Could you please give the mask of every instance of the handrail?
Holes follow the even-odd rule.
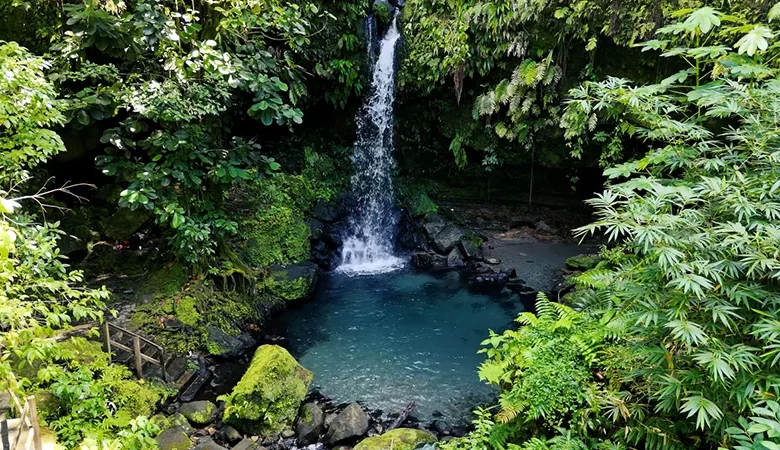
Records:
[[[36,401],[34,396],[31,395],[26,398],[23,406],[13,390],[9,388],[8,391],[20,415],[19,427],[14,442],[10,444],[10,450],[29,450],[31,447],[36,450],[42,450],[42,442]],[[21,443],[22,431],[27,426],[27,438],[25,442]]]
[[[160,366],[162,373],[163,381],[168,382],[168,377],[166,367],[166,356],[165,349],[161,346],[135,332],[126,329],[120,326],[104,321],[102,325],[103,343],[103,348],[105,352],[111,354],[112,346],[116,347],[134,355],[136,374],[139,379],[143,379],[143,363],[148,362]],[[112,328],[130,336],[133,341],[132,349],[120,342],[116,341],[111,338],[111,330]],[[160,355],[159,358],[155,358],[142,352],[141,347],[141,341],[158,350]]]
[[[156,348],[161,351],[164,350],[162,346],[143,336],[137,333],[122,327],[113,323],[107,322],[108,326],[122,332],[135,337],[136,336],[142,341]]]

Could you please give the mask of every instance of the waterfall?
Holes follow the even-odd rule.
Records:
[[[392,174],[394,165],[393,154],[393,116],[395,61],[395,48],[400,35],[396,22],[397,12],[380,44],[379,54],[374,63],[372,71],[371,91],[358,118],[358,131],[353,153],[354,172],[351,179],[352,189],[356,204],[349,221],[351,235],[344,241],[341,264],[337,270],[343,272],[357,274],[380,273],[403,267],[403,260],[393,255],[393,242],[397,220],[393,212],[395,201]]]

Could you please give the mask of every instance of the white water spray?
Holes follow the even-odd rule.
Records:
[[[386,272],[403,267],[404,261],[393,255],[393,240],[397,220],[391,212],[395,202],[392,176],[393,162],[393,115],[395,62],[395,48],[400,35],[395,16],[380,45],[379,54],[372,71],[371,93],[358,119],[358,133],[353,152],[354,171],[351,182],[356,201],[356,207],[350,218],[351,235],[344,241],[341,264],[336,271],[354,274],[366,274]]]

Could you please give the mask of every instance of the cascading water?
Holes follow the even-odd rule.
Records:
[[[350,218],[351,235],[344,241],[341,264],[337,270],[341,272],[359,274],[379,273],[397,269],[404,265],[404,261],[393,255],[393,240],[397,220],[392,212],[395,203],[392,176],[393,162],[393,116],[395,61],[395,48],[400,35],[396,22],[397,12],[379,46],[379,54],[373,66],[371,92],[358,119],[358,132],[353,155],[354,171],[351,182],[356,204]],[[369,38],[369,53],[371,56],[371,39]]]

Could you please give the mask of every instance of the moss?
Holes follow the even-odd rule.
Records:
[[[382,24],[387,25],[391,23],[392,19],[392,7],[388,1],[384,0],[375,1],[372,6],[372,12]]]
[[[263,292],[276,299],[280,299],[284,301],[289,301],[301,299],[308,296],[316,279],[316,269],[313,265],[304,263],[286,267],[276,265],[271,267],[267,276],[263,278],[259,285]]]
[[[565,263],[567,267],[572,270],[578,270],[582,271],[589,270],[595,267],[599,262],[601,258],[597,255],[576,255],[578,256],[573,256],[566,259]]]
[[[310,251],[309,237],[310,231],[302,216],[298,215],[290,208],[283,206],[273,205],[270,209],[258,212],[240,223],[240,234],[247,239],[242,246],[244,259],[252,266],[258,268],[263,268],[276,263],[294,262],[301,261],[308,258]]]
[[[275,434],[292,425],[301,403],[304,399],[313,375],[298,363],[284,348],[273,345],[263,345],[257,349],[247,371],[229,395],[220,398],[226,401],[223,421],[243,430],[267,434]]]
[[[112,387],[112,399],[131,419],[140,416],[150,417],[157,410],[157,406],[177,393],[175,391],[163,385],[151,382],[141,382],[135,379],[127,379],[116,382]]]
[[[159,430],[165,430],[173,428],[180,427],[185,430],[191,430],[191,426],[186,418],[180,413],[177,413],[170,416],[166,416],[162,414],[158,414],[152,417],[151,421],[161,429]]]
[[[423,430],[406,428],[398,428],[387,432],[379,436],[373,436],[365,439],[355,446],[353,450],[412,450],[420,444],[436,442],[436,437],[431,433]]]

